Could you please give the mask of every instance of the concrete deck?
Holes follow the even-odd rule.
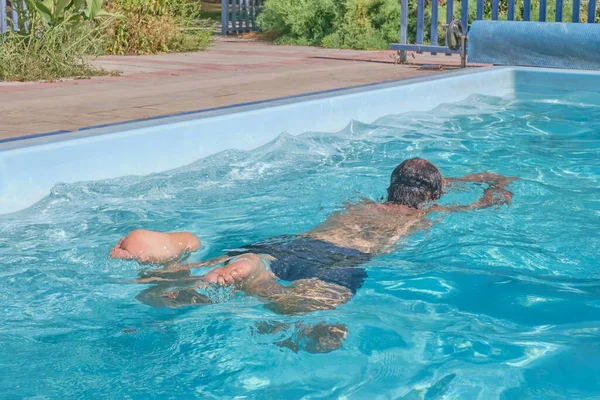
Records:
[[[123,57],[107,56],[97,59],[94,63],[106,69],[123,71],[122,76],[96,78],[88,80],[69,80],[51,83],[14,83],[0,82],[0,139],[61,130],[74,130],[87,126],[98,125],[267,99],[436,73],[431,70],[420,70],[418,64],[442,64],[455,67],[460,62],[456,57],[419,55],[415,58],[409,57],[410,65],[398,65],[393,62],[394,51],[365,51],[335,50],[307,47],[277,46],[263,43],[221,38],[207,52]]]

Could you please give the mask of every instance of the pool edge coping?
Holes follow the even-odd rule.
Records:
[[[486,66],[450,70],[430,75],[381,81],[346,87],[273,98],[249,102],[231,104],[223,106],[187,111],[97,125],[92,125],[70,130],[64,129],[9,138],[0,139],[0,152],[71,140],[83,139],[113,133],[124,130],[131,130],[186,121],[230,114],[238,112],[244,112],[285,105],[306,101],[318,100],[327,97],[335,97],[393,87],[399,87],[431,81],[441,80],[453,77],[478,74],[494,71],[503,71],[515,73],[524,72],[549,72],[570,74],[599,75],[600,71],[552,68],[513,66]]]
[[[442,80],[451,77],[482,73],[501,70],[514,71],[522,68],[503,66],[487,66],[450,70],[431,75],[382,81],[341,88],[325,90],[250,102],[238,103],[222,106],[188,111],[97,125],[92,125],[72,130],[59,130],[4,139],[0,139],[0,152],[64,141],[80,139],[103,135],[125,130],[137,129],[186,121],[260,109],[270,107],[286,105],[306,101],[317,100],[327,97],[334,97],[393,87],[397,87],[429,81]]]

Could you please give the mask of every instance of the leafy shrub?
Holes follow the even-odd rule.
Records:
[[[312,45],[321,45],[323,38],[333,32],[334,21],[337,17],[338,2],[331,0],[278,0],[266,2],[257,20],[263,31],[277,36],[276,43],[283,44]]]
[[[201,18],[201,5],[200,1],[190,0],[162,0],[162,13],[174,17],[178,23],[186,25],[193,21]]]
[[[107,9],[115,14],[124,15],[122,19],[115,20],[108,33],[112,43],[108,48],[108,52],[114,54],[148,54],[172,51],[193,51],[206,49],[212,43],[212,26],[199,26],[196,20],[200,15],[200,3],[189,0],[110,0],[107,4]]]
[[[342,17],[338,18],[334,24],[335,28],[334,32],[324,38],[322,42],[323,47],[338,48],[369,49],[385,48],[389,45],[388,36],[390,33],[390,23],[396,22],[398,27],[400,22],[400,16],[399,7],[389,7],[397,1],[375,0],[350,0],[344,6],[344,12]]]

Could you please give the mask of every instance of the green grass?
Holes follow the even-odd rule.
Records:
[[[12,32],[5,34],[0,45],[0,79],[8,81],[38,81],[42,80],[51,81],[63,78],[86,78],[114,74],[92,65],[88,55],[97,53],[104,44],[101,35],[103,27],[87,23],[74,31],[68,24],[63,22],[53,27],[34,29],[27,35],[23,35]]]

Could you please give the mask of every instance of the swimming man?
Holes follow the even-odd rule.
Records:
[[[511,203],[512,193],[506,189],[516,178],[506,177],[493,173],[472,174],[459,178],[443,178],[438,168],[424,159],[414,158],[402,162],[393,172],[385,203],[366,201],[347,207],[345,211],[332,215],[323,223],[304,234],[277,237],[229,251],[224,255],[201,263],[184,265],[177,262],[184,254],[198,250],[201,241],[192,233],[164,233],[141,230],[134,231],[120,241],[110,252],[110,257],[135,260],[141,263],[165,264],[164,269],[155,270],[139,279],[139,283],[157,283],[138,298],[151,305],[173,307],[214,302],[201,290],[209,286],[231,286],[265,302],[268,308],[278,313],[293,314],[333,308],[348,301],[364,283],[367,273],[361,266],[376,256],[392,252],[400,239],[434,224],[425,217],[432,212],[450,212],[474,210]],[[482,197],[471,205],[442,206],[435,203],[446,188],[462,182],[470,182],[486,185]],[[191,276],[189,268],[217,266],[203,276]],[[280,281],[289,281],[289,286]]]

